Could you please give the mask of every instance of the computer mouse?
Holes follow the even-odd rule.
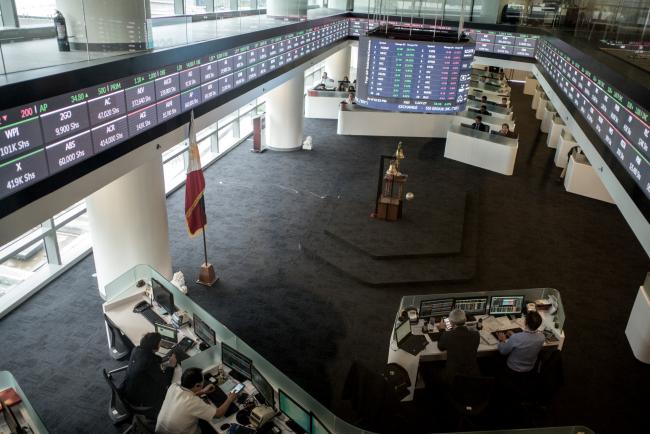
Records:
[[[224,431],[229,429],[230,428],[230,424],[229,423],[225,423],[220,426],[220,430]]]

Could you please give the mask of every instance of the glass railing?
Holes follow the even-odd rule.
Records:
[[[281,389],[294,399],[305,409],[312,412],[334,434],[362,434],[370,432],[351,425],[334,414],[258,353],[224,325],[159,273],[147,265],[137,265],[107,285],[105,296],[106,302],[105,306],[110,305],[142,292],[141,288],[136,288],[136,282],[143,280],[150,283],[153,277],[173,294],[175,306],[180,310],[184,310],[191,314],[196,314],[203,319],[206,324],[213,329],[219,342],[224,342],[251,359],[254,365],[276,390]],[[206,370],[221,364],[221,346],[216,345],[184,361],[183,368],[196,367]],[[543,288],[518,291],[502,291],[503,295],[512,292],[524,294],[527,300],[546,298],[550,295],[556,297],[558,305],[555,321],[561,331],[564,321],[564,311],[559,293],[555,289]],[[530,432],[554,434],[594,433],[590,429],[583,427],[560,427],[556,428],[513,430],[499,431],[503,433],[517,433]],[[421,296],[403,297],[401,307],[419,304]],[[471,296],[488,294],[484,292],[466,293]],[[445,297],[445,293],[436,296]]]
[[[345,11],[331,8],[321,8],[305,10],[305,16],[295,16],[281,9],[273,16],[267,15],[266,8],[222,11],[186,15],[147,17],[146,0],[134,0],[122,8],[113,8],[108,1],[72,0],[65,4],[66,9],[61,9],[61,15],[55,15],[54,11],[41,14],[38,21],[30,24],[23,20],[12,26],[0,27],[0,74],[7,74],[69,64],[79,64],[94,60],[150,52],[155,50],[181,46],[288,25],[296,22],[339,14]]]

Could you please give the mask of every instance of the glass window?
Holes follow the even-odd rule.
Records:
[[[186,173],[185,160],[188,151],[182,153],[168,161],[164,163],[163,167],[166,191],[169,191],[185,180]]]
[[[235,131],[234,125],[231,124],[219,130],[218,135],[219,153],[223,153],[230,148],[233,147],[239,138]]]
[[[23,27],[30,27],[53,26],[52,18],[54,15],[56,8],[56,0],[16,0],[15,3],[20,26]]]
[[[151,15],[152,17],[171,16],[175,15],[174,0],[150,0]]]
[[[76,203],[65,210],[55,215],[54,218],[55,225],[58,226],[71,217],[76,214],[85,210],[85,199]]]
[[[39,241],[30,245],[8,258],[0,264],[0,304],[2,304],[2,298],[11,292],[12,289],[32,276],[33,273],[47,263],[46,255],[43,240]]]
[[[234,120],[238,118],[238,112],[236,109],[236,111],[226,116],[218,121],[218,127],[221,128]]]
[[[202,141],[198,143],[200,153],[200,157],[202,166],[204,167],[215,158],[218,154],[217,152],[213,152],[213,148],[212,144],[213,138],[209,137]]]
[[[239,10],[250,10],[251,8],[251,0],[239,0]]]
[[[253,132],[253,123],[252,119],[256,111],[252,110],[240,116],[239,126],[240,130],[240,137],[245,137]]]
[[[206,0],[185,0],[185,14],[203,14],[207,12],[207,7]]]
[[[91,247],[90,228],[87,214],[84,213],[56,230],[56,236],[62,263],[69,263],[81,254]]]

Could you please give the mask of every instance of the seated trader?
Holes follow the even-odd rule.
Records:
[[[486,105],[481,105],[480,112],[481,115],[491,116],[491,112],[488,111]]]
[[[355,94],[354,92],[350,92],[349,91],[348,96],[344,102],[347,104],[356,104],[355,99]]]
[[[508,99],[506,97],[502,97],[501,101],[501,105],[505,107],[508,107]]]
[[[475,117],[475,121],[470,128],[475,129],[481,131],[486,131],[488,130],[488,126],[482,123],[482,115],[481,117],[480,115]]]
[[[159,349],[161,338],[160,334],[151,332],[144,335],[141,340],[139,346],[133,349],[122,387],[123,395],[130,404],[135,406],[152,407],[152,411],[148,416],[154,419],[161,407],[172,378],[176,364],[176,356],[172,353],[167,368],[163,366],[162,358],[155,354]]]
[[[527,313],[523,332],[512,334],[511,331],[507,337],[504,333],[497,333],[497,337],[499,341],[498,348],[499,352],[503,355],[508,355],[506,364],[507,368],[510,373],[528,373],[534,368],[538,355],[544,345],[545,337],[543,333],[537,330],[542,323],[542,319],[538,312],[532,311]]]
[[[485,95],[481,97],[481,103],[483,104],[487,104],[488,100],[487,99],[487,95],[486,97]]]
[[[199,420],[209,421],[214,418],[221,417],[225,414],[231,403],[236,399],[237,395],[233,393],[229,393],[227,398],[221,406],[216,407],[203,401],[198,395],[214,392],[215,386],[211,384],[204,387],[202,370],[198,368],[188,368],[181,377],[181,384],[172,384],[168,390],[164,402],[157,419],[155,433],[160,434],[200,434]]]
[[[453,309],[449,315],[449,319],[454,329],[442,333],[437,343],[439,351],[447,351],[447,359],[443,376],[443,380],[450,385],[456,374],[469,375],[481,375],[478,366],[476,359],[480,338],[478,331],[472,331],[465,327],[466,315],[464,311],[460,309]],[[444,330],[445,326],[442,320],[438,326],[440,330]]]
[[[516,138],[516,134],[514,132],[510,131],[509,126],[507,123],[503,123],[501,129],[498,133],[499,134],[506,137],[511,138]]]

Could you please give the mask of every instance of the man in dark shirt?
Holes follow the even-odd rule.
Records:
[[[476,360],[480,337],[478,332],[469,330],[465,325],[466,319],[466,315],[464,311],[460,309],[453,309],[449,315],[449,319],[453,327],[450,331],[443,332],[439,339],[437,344],[439,350],[447,352],[447,359],[445,369],[442,376],[443,380],[448,384],[452,383],[453,379],[457,374],[468,375],[481,375]],[[443,321],[438,326],[441,330],[445,328]]]
[[[472,129],[475,129],[481,131],[487,131],[487,127],[486,125],[482,123],[482,116],[477,116],[475,117],[475,121],[472,125]]]
[[[481,105],[480,112],[481,115],[491,116],[491,112],[488,111],[486,105]]]
[[[501,125],[503,126],[499,132],[500,135],[510,138],[516,138],[516,134],[515,134],[509,129],[509,125],[506,123],[505,123]]]
[[[163,368],[163,361],[161,357],[155,354],[159,348],[161,337],[159,333],[147,333],[142,338],[139,346],[133,349],[124,382],[122,386],[124,396],[129,403],[135,406],[152,407],[152,411],[149,417],[155,419],[161,407],[172,378],[176,364],[176,357],[172,354],[168,362],[168,366]]]

